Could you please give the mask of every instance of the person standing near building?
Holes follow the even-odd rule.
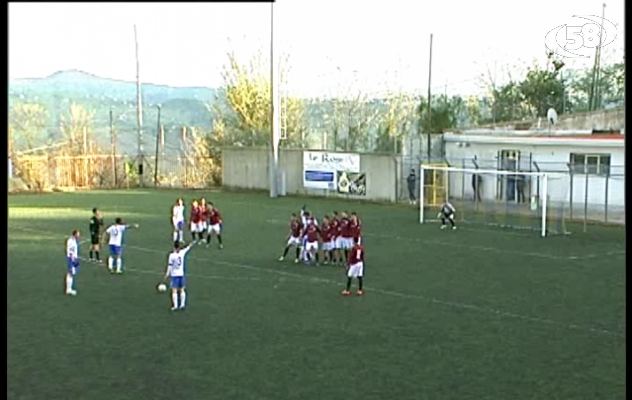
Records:
[[[473,194],[474,192],[473,200],[476,201],[481,202],[481,188],[482,178],[479,173],[478,175],[476,173],[472,175],[472,184]]]
[[[416,202],[415,192],[416,180],[417,180],[414,169],[411,169],[411,171],[408,176],[407,179],[407,183],[409,194],[409,203],[411,204],[415,204]]]

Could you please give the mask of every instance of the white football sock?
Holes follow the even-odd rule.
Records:
[[[113,268],[113,259],[110,255],[110,257],[108,257],[108,267],[111,271]]]
[[[178,240],[178,232],[174,232],[173,235],[173,240],[174,242]]]
[[[183,232],[181,229],[179,232],[179,241],[182,242],[183,240]]]
[[[183,289],[180,294],[180,308],[185,308],[186,300],[186,293],[184,289]]]
[[[178,296],[177,292],[172,292],[172,300],[173,308],[179,308],[177,307],[178,303]]]
[[[66,280],[66,291],[68,292],[72,290],[73,279],[72,275],[68,274],[67,273]]]
[[[117,272],[121,272],[122,268],[122,260],[121,258],[117,258],[116,264],[117,266]]]

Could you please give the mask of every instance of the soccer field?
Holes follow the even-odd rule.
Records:
[[[623,399],[625,395],[625,230],[621,227],[590,227],[589,233],[541,238],[537,233],[469,226],[443,231],[435,224],[418,224],[418,208],[296,197],[272,199],[265,194],[188,191],[134,190],[10,196],[8,233],[7,378],[9,399],[137,400],[142,399],[442,399],[588,399]],[[290,212],[298,212],[303,204],[319,218],[330,211],[357,211],[363,223],[363,238],[366,249],[365,296],[340,296],[346,277],[341,267],[328,266],[310,267],[277,261],[284,247]],[[188,310],[171,313],[170,295],[156,292],[171,245],[170,206],[182,195],[188,210],[191,198],[204,196],[215,203],[224,217],[224,248],[197,246],[188,255]],[[123,275],[110,275],[105,266],[82,262],[76,297],[63,295],[65,270],[64,241],[76,227],[82,231],[82,242],[89,240],[88,223],[93,206],[101,209],[107,227],[118,216],[141,227],[126,234]],[[81,257],[88,258],[89,242],[81,245]]]

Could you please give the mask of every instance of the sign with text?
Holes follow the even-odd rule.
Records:
[[[359,154],[341,153],[315,152],[307,151],[303,153],[303,184],[305,188],[337,190],[338,172],[347,172],[360,173],[360,158]]]

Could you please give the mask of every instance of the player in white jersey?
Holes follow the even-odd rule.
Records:
[[[80,233],[78,230],[74,230],[71,237],[67,239],[66,244],[66,252],[68,271],[66,277],[66,295],[76,296],[77,292],[75,288],[75,278],[79,270],[79,244],[78,240],[80,237]]]
[[[318,227],[318,223],[316,219],[309,211],[305,211],[305,205],[302,212],[302,221],[304,229],[303,236],[301,246],[301,259],[306,262],[309,260],[309,255],[307,249],[307,238],[306,229],[311,223]]]
[[[175,242],[173,252],[169,254],[167,270],[163,279],[165,281],[169,278],[171,279],[172,303],[171,311],[180,310],[184,310],[186,306],[186,256],[194,243],[194,241],[181,250],[179,242]],[[178,294],[180,298],[178,303]]]
[[[185,208],[184,203],[182,198],[178,198],[177,202],[172,208],[172,218],[171,218],[173,229],[173,240],[174,242],[178,241],[183,244],[184,240],[184,235],[183,231],[185,218]]]
[[[438,215],[442,222],[441,229],[446,229],[446,220],[450,222],[453,230],[456,230],[456,226],[454,222],[455,210],[454,206],[447,200],[441,205],[441,209]]]
[[[139,224],[128,225],[123,222],[121,218],[116,218],[115,224],[110,226],[105,232],[109,237],[109,247],[108,268],[111,274],[112,273],[122,274],[122,257],[123,237],[126,230],[132,228],[138,228]],[[116,258],[116,271],[114,271],[114,261]]]

